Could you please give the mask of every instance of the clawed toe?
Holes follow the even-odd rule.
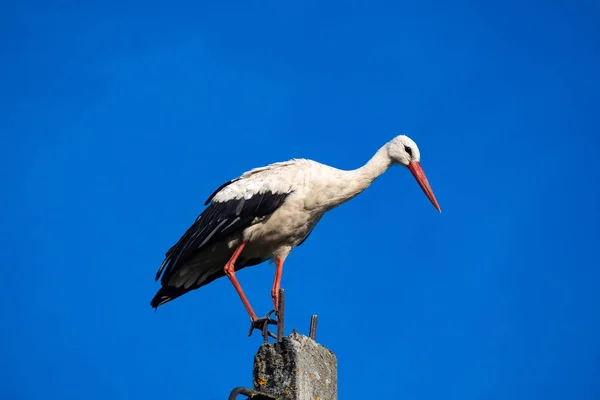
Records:
[[[251,326],[248,335],[250,337],[253,332],[255,328],[261,331],[264,338],[267,339],[267,337],[276,338],[276,336],[268,330],[268,325],[277,325],[277,321],[270,316],[277,311],[273,310],[268,313],[266,317],[258,318],[251,321]]]

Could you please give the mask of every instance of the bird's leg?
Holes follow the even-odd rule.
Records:
[[[242,301],[246,310],[250,317],[253,322],[258,319],[243,291],[235,275],[235,263],[242,251],[246,244],[246,242],[242,242],[234,252],[232,256],[225,266],[224,271],[225,275],[229,278],[235,289]]]
[[[249,336],[255,328],[259,328],[262,332],[264,337],[270,336],[275,337],[272,333],[268,332],[267,328],[268,324],[276,324],[276,322],[270,318],[270,312],[265,318],[258,318],[256,314],[253,310],[242,289],[235,275],[235,263],[247,243],[243,241],[234,252],[232,256],[225,266],[224,271],[225,274],[230,280],[241,299],[251,320],[251,326]]]
[[[272,299],[274,305],[274,309],[277,310],[279,309],[279,295],[280,285],[284,260],[280,258],[277,258],[276,263],[276,270],[274,280],[271,293]]]

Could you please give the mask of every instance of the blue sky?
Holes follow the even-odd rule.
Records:
[[[295,157],[310,158],[342,168],[357,168],[394,135],[405,132],[420,145],[423,166],[444,213],[438,215],[407,171],[394,167],[359,197],[326,215],[307,242],[289,257],[283,274],[288,334],[294,326],[306,333],[311,313],[320,315],[318,340],[339,356],[339,398],[462,399],[596,399],[600,397],[600,261],[595,246],[600,240],[598,144],[600,93],[598,2],[366,2],[108,2],[8,2],[0,15],[0,129],[2,133],[3,245],[0,351],[1,399],[224,399],[234,386],[251,386],[252,358],[261,341],[259,335],[247,339],[248,318],[230,283],[223,278],[154,312],[148,304],[158,287],[153,279],[165,253],[203,209],[203,201],[217,186],[250,168]],[[268,312],[274,267],[266,264],[240,272],[238,277],[259,315]]]

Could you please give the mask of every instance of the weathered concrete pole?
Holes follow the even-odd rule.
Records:
[[[337,359],[333,352],[317,343],[309,337],[294,332],[290,336],[284,337],[280,343],[268,343],[261,346],[254,358],[253,385],[255,391],[278,400],[337,400]]]
[[[311,320],[309,337],[297,333],[295,329],[290,336],[284,337],[284,290],[280,288],[277,315],[277,321],[271,321],[263,325],[262,332],[264,343],[259,349],[254,358],[253,379],[253,390],[242,387],[234,388],[229,396],[229,400],[237,400],[239,395],[243,395],[252,400],[337,400],[337,359],[333,352],[315,342],[317,321],[317,316],[313,315]],[[277,336],[271,334],[268,330],[268,324],[277,324]],[[268,343],[269,336],[275,338],[276,343]],[[267,315],[267,321],[271,314]]]

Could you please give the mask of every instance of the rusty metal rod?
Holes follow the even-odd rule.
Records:
[[[318,316],[316,315],[312,315],[311,320],[309,333],[309,337],[313,340],[315,340],[316,336],[316,332],[317,326]]]
[[[283,339],[284,331],[284,320],[285,298],[285,293],[284,289],[280,288],[279,291],[279,300],[277,314],[277,338],[276,347],[277,351],[281,351],[281,343]]]

